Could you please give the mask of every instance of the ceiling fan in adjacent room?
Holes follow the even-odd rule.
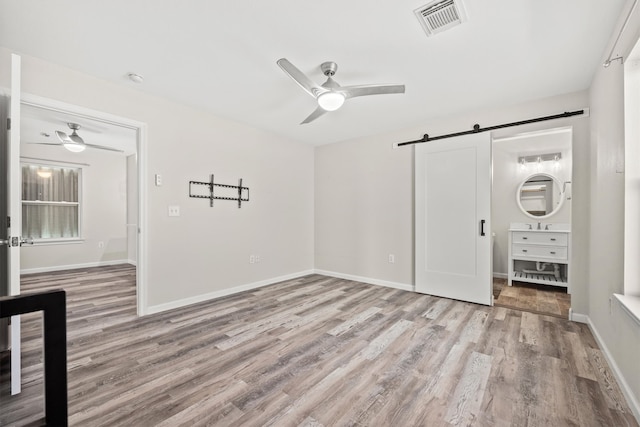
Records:
[[[123,150],[105,146],[87,143],[77,133],[81,126],[76,123],[67,123],[68,126],[72,131],[70,135],[64,132],[57,130],[54,132],[60,141],[59,143],[34,142],[34,144],[63,146],[68,150],[76,153],[84,151],[88,147],[104,150],[123,153]]]
[[[307,117],[301,124],[306,124],[318,118],[327,112],[336,110],[342,106],[346,99],[362,96],[384,94],[405,93],[405,85],[391,85],[381,84],[346,86],[340,86],[333,78],[337,70],[337,64],[334,62],[325,62],[321,65],[321,69],[324,75],[328,77],[326,81],[321,85],[316,84],[301,71],[285,58],[280,58],[277,63],[293,80],[309,94],[317,100],[318,108]]]

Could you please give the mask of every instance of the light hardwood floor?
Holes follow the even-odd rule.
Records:
[[[494,294],[494,305],[497,306],[532,312],[538,314],[554,316],[565,319],[569,319],[569,312],[571,305],[571,295],[563,288],[514,281],[512,286],[507,286],[507,279],[493,278]]]
[[[286,426],[638,426],[587,326],[527,312],[481,306],[322,276],[314,275],[139,319],[135,314],[134,269],[125,265],[27,276],[23,277],[23,292],[62,287],[68,292],[69,424],[80,426],[259,426],[263,425]],[[10,397],[6,368],[1,372],[0,401],[0,425],[37,424],[43,414],[40,315],[24,315],[24,393]]]

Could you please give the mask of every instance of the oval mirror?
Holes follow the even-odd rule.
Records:
[[[536,173],[526,178],[519,186],[516,196],[518,205],[524,214],[532,218],[541,219],[548,218],[557,212],[562,206],[564,199],[562,192],[562,187],[560,181],[552,175],[545,173]]]

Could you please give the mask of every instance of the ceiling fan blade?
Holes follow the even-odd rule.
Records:
[[[63,143],[74,143],[65,132],[59,131],[56,130],[55,133],[59,140]]]
[[[69,139],[76,143],[83,144],[85,143],[83,139],[78,135],[75,132],[70,135],[69,134]]]
[[[319,107],[313,112],[302,122],[299,124],[306,124],[311,122],[318,118],[327,112],[327,111],[320,107]]]
[[[344,94],[346,98],[352,98],[360,96],[376,95],[381,94],[405,93],[405,85],[359,85],[357,86],[349,86],[341,87],[338,91]]]
[[[30,144],[47,145],[60,146],[64,145],[62,143],[58,143],[40,142],[30,142],[28,141],[23,143]]]
[[[84,143],[84,145],[86,145],[88,147],[99,149],[116,152],[124,153],[124,150],[122,150],[110,147],[93,144]]]
[[[285,58],[280,58],[277,62],[281,69],[286,73],[301,87],[308,93],[315,98],[319,95],[323,93],[328,91],[328,90],[317,84],[310,79],[301,71]]]

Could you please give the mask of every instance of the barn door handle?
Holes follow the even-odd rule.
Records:
[[[485,236],[484,226],[486,221],[484,219],[480,221],[480,236]]]

